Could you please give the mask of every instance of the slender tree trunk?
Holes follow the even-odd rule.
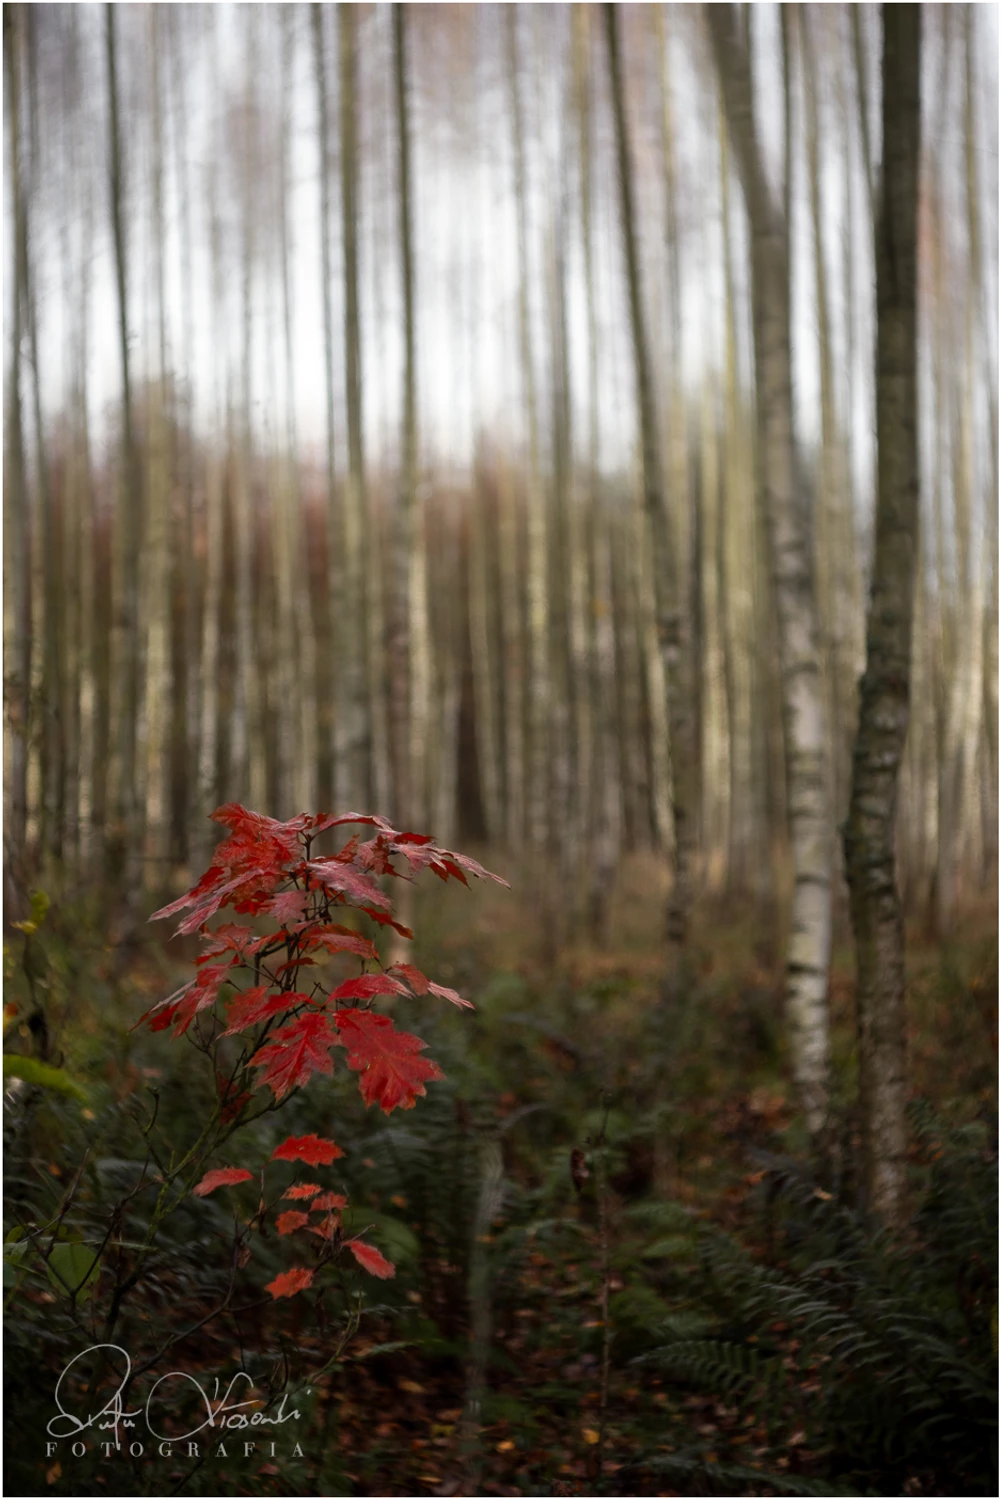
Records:
[[[178,699],[170,678],[171,606],[168,569],[171,531],[169,516],[171,477],[165,402],[167,373],[164,245],[162,112],[160,66],[162,38],[159,10],[153,6],[149,11],[150,96],[152,119],[152,176],[151,237],[154,247],[154,294],[157,323],[157,381],[147,383],[148,432],[146,536],[141,562],[145,608],[145,800],[147,827],[145,879],[154,888],[164,880],[164,863],[169,846],[168,790],[168,745],[172,739],[168,725],[168,709],[178,712]]]
[[[786,971],[786,1001],[795,1076],[810,1133],[818,1139],[826,1121],[829,1053],[827,991],[831,941],[831,886],[832,828],[827,769],[827,728],[817,642],[817,619],[808,530],[796,490],[792,409],[788,228],[781,210],[774,205],[760,156],[752,107],[750,58],[736,30],[731,6],[710,6],[708,17],[730,134],[740,172],[751,229],[751,273],[757,395],[759,482],[762,486],[778,618],[790,832],[795,882]]]
[[[523,394],[528,441],[527,548],[528,642],[526,812],[528,842],[537,850],[546,847],[548,826],[550,674],[549,669],[549,631],[546,494],[542,478],[535,377],[529,306],[528,218],[524,126],[520,85],[517,32],[518,8],[512,5],[507,11],[508,68],[514,148],[519,258],[519,325]]]
[[[6,6],[3,13],[4,71],[8,111],[9,177],[12,208],[13,283],[11,337],[7,385],[5,519],[7,566],[5,570],[5,658],[9,665],[5,695],[10,747],[9,775],[5,777],[5,843],[16,863],[24,857],[27,826],[27,778],[32,642],[29,508],[26,497],[21,381],[21,346],[26,295],[27,249],[21,146],[21,14],[14,6]]]
[[[291,641],[288,686],[293,698],[283,716],[288,737],[284,740],[282,754],[290,776],[289,791],[295,812],[317,808],[318,708],[316,697],[317,654],[311,616],[308,565],[304,543],[296,415],[297,387],[295,376],[290,216],[291,123],[289,105],[292,96],[294,10],[283,9],[283,100],[281,174],[280,242],[286,402],[285,449],[282,484],[282,557],[288,584],[282,583],[279,608],[285,612],[285,628]],[[329,302],[329,288],[324,288],[324,303]],[[325,743],[330,744],[329,725]]]
[[[335,745],[335,726],[343,698],[334,656],[334,621],[344,618],[340,608],[342,573],[339,518],[336,497],[334,384],[334,342],[332,292],[333,279],[330,236],[331,215],[329,126],[324,38],[324,6],[314,3],[311,7],[314,60],[317,84],[320,167],[321,268],[323,307],[328,500],[326,517],[327,575],[325,595],[316,617],[315,692],[318,736],[317,793],[321,807],[331,807],[347,797],[344,768]]]
[[[372,740],[369,657],[369,590],[366,585],[367,535],[362,420],[361,346],[358,283],[358,170],[356,124],[356,16],[352,5],[341,3],[338,8],[342,214],[345,310],[345,363],[348,463],[344,503],[343,541],[345,564],[344,622],[347,636],[343,657],[347,691],[341,714],[343,733],[340,760],[347,770],[348,799],[353,806],[370,801],[372,782]]]
[[[418,433],[417,420],[416,313],[414,285],[410,132],[408,108],[407,23],[405,7],[397,3],[393,8],[394,68],[398,158],[400,243],[404,312],[404,362],[400,484],[396,526],[394,635],[392,659],[392,736],[395,760],[396,815],[408,828],[426,815],[429,664],[428,613],[423,505],[418,492]]]
[[[883,159],[880,212],[876,238],[877,294],[877,419],[878,475],[875,552],[867,631],[867,664],[860,690],[860,709],[845,850],[858,969],[859,1083],[867,1191],[870,1209],[891,1224],[901,1221],[906,1183],[906,1086],[904,1044],[904,939],[902,913],[895,878],[894,842],[898,772],[907,731],[915,561],[918,530],[917,340],[917,216],[920,149],[920,74],[921,18],[917,5],[883,6]]]
[[[676,953],[685,944],[692,896],[692,866],[695,831],[693,821],[694,730],[691,685],[688,679],[688,630],[681,603],[677,551],[664,495],[655,406],[640,275],[632,170],[628,141],[619,47],[617,7],[610,4],[604,7],[616,142],[621,223],[624,242],[642,458],[642,487],[649,532],[657,617],[657,637],[663,665],[670,742],[673,843],[673,878],[668,910],[667,932],[670,949]]]
[[[138,863],[141,846],[137,767],[137,730],[141,707],[141,661],[139,631],[139,584],[143,524],[141,475],[134,435],[129,343],[126,248],[123,203],[122,137],[119,115],[117,71],[116,5],[108,4],[105,9],[105,34],[108,77],[110,145],[110,199],[118,312],[118,328],[122,383],[122,451],[120,551],[121,596],[118,610],[120,647],[115,654],[117,682],[117,778],[114,820],[109,847],[111,866],[124,876],[124,888],[131,899],[138,889]]]

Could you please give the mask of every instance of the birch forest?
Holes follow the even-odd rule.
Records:
[[[994,4],[6,4],[3,8],[4,377],[3,644],[5,1493],[400,1495],[991,1494],[997,1477],[998,275],[998,7]]]
[[[504,849],[572,875],[580,920],[601,926],[602,892],[624,851],[650,847],[673,859],[675,929],[696,892],[783,889],[790,844],[789,722],[780,673],[781,584],[769,560],[759,420],[769,400],[755,356],[754,211],[741,187],[747,129],[733,143],[714,35],[726,7],[622,7],[612,55],[600,11],[587,6],[52,7],[6,10],[5,853],[15,867],[51,861],[73,882],[112,870],[155,890],[209,852],[211,808],[235,799],[284,817],[303,807],[375,807],[413,827]],[[993,878],[997,855],[997,213],[996,13],[990,8],[925,7],[919,340],[920,512],[911,714],[896,821],[905,901],[947,931],[956,900]],[[764,295],[788,301],[793,396],[784,501],[802,542],[800,599],[822,749],[819,866],[838,884],[871,565],[874,480],[874,211],[880,82],[876,11],[808,6],[750,13],[739,23],[754,66],[759,166],[785,245]]]

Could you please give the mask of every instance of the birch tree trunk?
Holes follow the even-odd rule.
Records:
[[[139,620],[139,580],[142,537],[142,491],[137,450],[134,437],[129,342],[126,251],[123,206],[122,154],[117,75],[116,7],[109,3],[105,9],[105,33],[108,81],[110,145],[110,201],[117,298],[119,348],[122,380],[122,460],[119,557],[121,588],[118,615],[118,649],[114,654],[117,676],[117,774],[114,820],[108,851],[113,867],[123,874],[126,892],[134,893],[138,890],[137,871],[140,848],[137,788],[137,732],[141,703]]]
[[[513,138],[518,229],[520,355],[528,446],[527,505],[527,760],[525,771],[527,838],[535,849],[546,847],[548,823],[548,768],[549,663],[548,654],[549,616],[547,592],[547,551],[546,498],[541,471],[537,404],[529,302],[528,214],[523,113],[520,87],[517,32],[518,6],[507,9],[508,68]]]
[[[774,204],[764,171],[753,117],[750,60],[746,46],[738,35],[732,6],[715,5],[707,13],[729,131],[742,182],[751,230],[751,275],[757,396],[758,482],[762,490],[777,611],[784,725],[789,828],[794,872],[793,910],[786,965],[786,1004],[795,1079],[811,1136],[819,1139],[827,1114],[829,1048],[827,994],[831,939],[831,888],[832,826],[827,769],[827,727],[817,639],[817,617],[808,529],[795,485],[792,409],[788,229],[782,211]]]
[[[908,724],[911,638],[918,517],[917,351],[917,217],[920,146],[920,79],[921,17],[917,5],[883,6],[883,158],[880,211],[876,235],[877,299],[877,371],[876,382],[878,465],[875,552],[867,629],[867,663],[860,689],[860,709],[845,850],[858,969],[859,1086],[866,1182],[869,1209],[891,1224],[900,1221],[904,1205],[906,1162],[903,917],[895,879],[894,841],[898,775]]]
[[[346,699],[341,708],[342,739],[339,759],[347,771],[348,802],[369,805],[373,783],[371,705],[368,692],[371,681],[369,666],[370,591],[366,583],[366,505],[362,423],[361,345],[358,282],[358,173],[356,119],[356,16],[352,5],[341,3],[338,8],[342,214],[345,309],[345,362],[348,462],[344,500],[343,533],[345,580],[343,620],[346,639],[341,657],[346,679]]]
[[[642,487],[649,534],[657,619],[657,639],[662,661],[670,742],[673,839],[673,877],[667,916],[668,945],[674,954],[685,944],[692,896],[694,740],[691,684],[689,680],[687,623],[681,606],[677,549],[664,493],[650,360],[648,351],[638,251],[632,170],[626,125],[616,6],[609,4],[604,7],[615,130],[621,224],[624,243],[642,459]]]
[[[316,614],[315,692],[318,740],[317,793],[320,807],[331,807],[346,797],[343,766],[335,743],[337,715],[342,699],[339,676],[335,669],[333,645],[335,618],[339,621],[343,613],[339,608],[342,571],[336,494],[334,386],[334,347],[330,229],[331,208],[330,199],[329,126],[324,38],[324,5],[314,3],[311,7],[314,60],[317,87],[320,170],[320,224],[323,315],[328,504],[326,518],[327,562],[326,593]]]
[[[16,862],[24,855],[27,824],[27,775],[32,632],[31,625],[30,521],[26,496],[21,381],[21,346],[26,295],[27,246],[22,183],[20,100],[20,12],[8,5],[3,11],[3,42],[5,85],[8,113],[9,180],[13,215],[13,279],[11,339],[7,382],[5,520],[5,658],[9,665],[5,696],[10,749],[9,774],[4,777],[5,843]]]

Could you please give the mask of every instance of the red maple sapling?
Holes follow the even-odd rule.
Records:
[[[466,873],[508,884],[466,856],[438,847],[429,836],[397,831],[383,817],[358,814],[299,816],[283,823],[231,802],[211,815],[230,832],[216,849],[211,866],[190,891],[154,914],[153,920],[185,913],[177,930],[204,939],[195,977],[141,1017],[154,1032],[172,1027],[174,1036],[188,1035],[214,1059],[218,1108],[197,1159],[200,1164],[244,1123],[282,1105],[316,1075],[334,1072],[336,1047],[345,1048],[347,1068],[357,1073],[362,1098],[388,1114],[395,1108],[411,1109],[427,1083],[444,1077],[437,1063],[421,1055],[425,1044],[371,1007],[383,995],[435,995],[463,1008],[471,1004],[453,990],[433,983],[411,964],[382,965],[375,942],[342,921],[352,910],[411,939],[412,933],[393,918],[393,902],[376,877],[412,878],[423,870],[467,884]],[[343,1240],[339,1217],[348,1200],[312,1181],[287,1187],[280,1197],[303,1201],[303,1208],[285,1208],[274,1220],[279,1236],[307,1232],[323,1241],[318,1268],[292,1267],[267,1286],[273,1298],[290,1297],[312,1285],[317,1270],[344,1245],[367,1272],[382,1279],[395,1275],[395,1267],[375,1248],[358,1239]],[[288,1138],[273,1150],[270,1161],[300,1161],[311,1167],[327,1167],[344,1153],[335,1142],[313,1134]],[[241,1166],[209,1169],[189,1190],[200,1196],[250,1180],[255,1174]],[[314,857],[312,847],[321,834],[350,824],[375,830],[366,841],[356,831],[336,854]],[[354,955],[361,972],[331,988],[324,978],[324,965],[333,955]],[[211,931],[209,920],[227,907],[245,921],[226,921]],[[269,1207],[264,1201],[263,1197],[254,1221],[262,1227]]]

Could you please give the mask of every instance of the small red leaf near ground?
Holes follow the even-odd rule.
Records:
[[[383,1257],[377,1249],[362,1241],[356,1239],[345,1242],[362,1267],[371,1274],[382,1279],[387,1279],[395,1277],[395,1266]]]
[[[309,1199],[322,1191],[321,1185],[313,1183],[304,1183],[291,1186],[282,1195],[283,1199],[298,1200]]]
[[[329,1213],[319,1224],[311,1224],[309,1228],[310,1232],[325,1240],[332,1241],[340,1225],[340,1214]]]
[[[249,1170],[238,1168],[220,1168],[210,1170],[192,1190],[195,1195],[203,1197],[220,1187],[234,1185],[251,1179],[253,1175]]]
[[[417,1036],[396,1030],[389,1016],[347,1008],[332,1017],[340,1034],[340,1043],[348,1049],[347,1065],[359,1074],[359,1088],[368,1106],[376,1102],[387,1115],[396,1107],[412,1108],[417,1097],[425,1095],[424,1082],[444,1077],[437,1064],[418,1055],[425,1045]]]
[[[335,1193],[329,1192],[317,1198],[310,1204],[310,1212],[325,1211],[334,1211],[342,1209],[347,1206],[347,1199],[342,1195]]]
[[[308,1214],[300,1211],[288,1210],[279,1215],[276,1220],[276,1227],[279,1235],[287,1235],[309,1223]]]
[[[302,1267],[297,1267],[285,1272],[281,1273],[269,1284],[265,1288],[276,1300],[281,1297],[291,1297],[308,1288],[312,1283],[314,1276],[314,1270]]]
[[[332,1141],[318,1137],[315,1133],[299,1137],[289,1137],[273,1151],[271,1160],[301,1160],[310,1165],[327,1165],[344,1154],[342,1149]]]

